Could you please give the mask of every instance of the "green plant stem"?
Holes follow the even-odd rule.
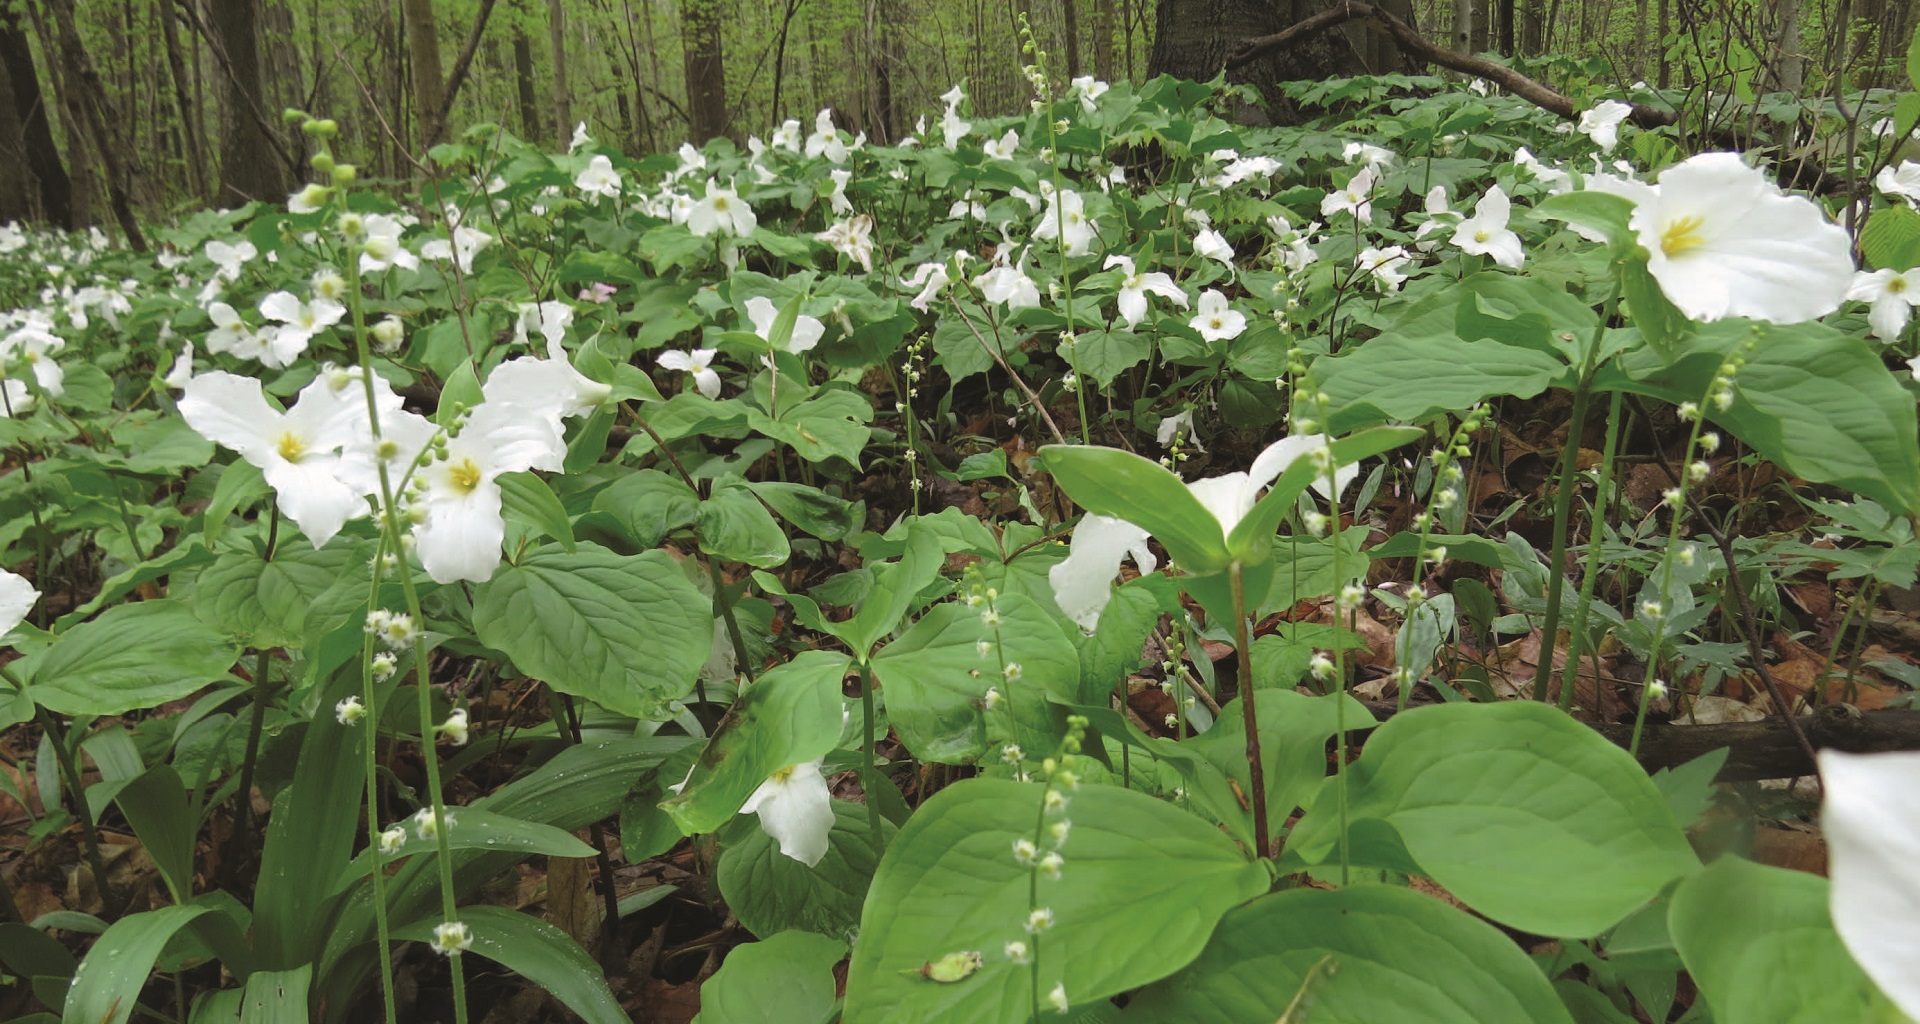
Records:
[[[1238,669],[1241,694],[1247,758],[1257,857],[1265,858],[1271,855],[1271,848],[1264,775],[1264,763],[1259,736],[1254,681],[1251,662],[1251,642],[1241,563],[1236,560],[1227,568],[1234,609]]]
[[[447,813],[444,800],[439,760],[432,731],[431,681],[425,652],[416,633],[412,647],[425,771],[437,845],[435,861],[441,893],[444,922],[458,921]],[[425,619],[403,540],[403,527],[395,499],[396,491],[385,459],[375,459],[381,496],[377,518],[386,550],[395,554],[396,569],[408,613],[417,631],[424,629]],[[349,303],[371,433],[377,445],[382,436],[373,367],[367,339],[358,259],[344,259],[349,271]],[[448,956],[456,1024],[467,1024],[468,1019],[461,954]]]
[[[1544,702],[1548,700],[1552,673],[1552,662],[1557,640],[1566,579],[1565,560],[1573,495],[1576,489],[1578,454],[1592,392],[1590,374],[1584,374],[1575,391],[1568,432],[1558,465],[1548,580],[1547,607],[1542,628],[1541,651],[1536,669],[1533,699]]]
[[[1617,453],[1624,393],[1615,390],[1611,395],[1607,417],[1608,430],[1604,444],[1594,504],[1589,517],[1590,524],[1587,550],[1579,596],[1570,630],[1569,646],[1562,677],[1559,706],[1562,711],[1571,711],[1573,707],[1579,660],[1582,656],[1588,629],[1588,617],[1599,571],[1601,548],[1598,532],[1594,525],[1599,522],[1611,489],[1614,464]],[[1600,690],[1596,673],[1595,687],[1597,696]]]
[[[862,778],[863,789],[874,785],[877,774],[875,749],[876,739],[875,729],[876,713],[874,694],[874,681],[870,664],[864,656],[858,659],[863,721]],[[884,851],[884,846],[877,795],[873,792],[867,792],[865,801],[870,833],[870,841],[877,864]]]
[[[270,651],[261,650],[256,653],[253,677],[251,712],[241,768],[239,788],[236,794],[237,805],[236,826],[229,854],[229,863],[236,866],[243,862],[248,848],[252,823],[252,808],[251,793],[256,763],[259,751],[269,693]]]
[[[34,710],[36,720],[46,734],[73,805],[75,815],[82,827],[83,849],[108,916],[120,908],[112,893],[105,865],[99,847],[96,827],[83,785],[76,750],[69,746],[69,736],[56,717],[46,709],[36,704]],[[26,689],[9,671],[0,666],[0,675],[21,690]]]
[[[378,782],[378,753],[380,714],[378,686],[373,677],[372,664],[375,642],[371,634],[364,634],[361,655],[361,675],[368,733],[363,744],[371,890],[378,945],[376,955],[380,970],[383,1005],[387,1024],[397,1024],[398,1020],[385,889],[385,858],[380,851],[382,834]],[[377,568],[370,575],[366,608],[371,609],[378,605],[379,577]],[[385,535],[381,539],[380,553],[384,553]]]

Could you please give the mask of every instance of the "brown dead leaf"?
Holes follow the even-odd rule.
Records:
[[[634,1007],[636,1024],[688,1024],[700,1010],[699,984],[695,981],[676,985],[652,978],[643,987],[638,1005]]]
[[[594,948],[598,939],[603,913],[602,904],[593,888],[594,861],[586,858],[549,858],[547,876],[546,918],[569,935],[584,948]]]
[[[1751,858],[1757,863],[1824,876],[1827,872],[1827,846],[1823,836],[1813,827],[1784,822],[1766,824],[1755,831]]]

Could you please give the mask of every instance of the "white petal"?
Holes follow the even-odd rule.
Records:
[[[762,339],[767,339],[779,312],[773,302],[765,297],[755,296],[747,300],[746,309],[754,330]]]
[[[280,460],[262,469],[266,482],[274,488],[280,509],[295,522],[315,548],[323,547],[347,521],[367,511],[362,497],[340,479],[337,458],[329,455],[308,455],[298,463]]]
[[[779,842],[781,853],[810,867],[817,864],[827,851],[829,834],[834,823],[831,796],[821,770],[822,761],[817,760],[793,766],[783,777],[775,776],[763,782],[742,807],[741,813],[758,813],[763,831]]]
[[[1234,472],[1187,483],[1187,487],[1196,499],[1214,515],[1220,525],[1223,537],[1230,535],[1241,519],[1252,509],[1260,484],[1253,483],[1245,472]]]
[[[1825,790],[1821,824],[1829,845],[1830,904],[1835,926],[1855,960],[1906,1016],[1920,1020],[1920,1015],[1920,906],[1920,753],[1849,754],[1828,750],[1818,754]]]
[[[438,489],[430,505],[427,522],[415,530],[416,551],[425,570],[436,582],[447,584],[462,580],[483,582],[491,577],[499,565],[505,525],[500,514],[501,494],[497,485],[491,479],[482,479],[468,494],[458,498],[441,499]]]
[[[282,415],[268,406],[259,380],[216,370],[195,376],[188,382],[178,403],[179,410],[190,426],[204,437],[239,453],[250,462],[264,468],[273,442],[269,435],[279,425]]]
[[[1097,628],[1098,620],[1111,598],[1110,583],[1117,574],[1121,563],[1130,550],[1144,549],[1148,531],[1120,519],[1089,513],[1075,528],[1067,558],[1050,568],[1048,576],[1056,602],[1065,614],[1090,634]],[[1155,566],[1151,555],[1140,567],[1150,573]]]
[[[294,295],[286,291],[276,291],[263,298],[258,307],[259,311],[268,318],[285,323],[291,323],[297,321],[301,315],[301,303]]]
[[[28,580],[7,570],[0,570],[0,636],[9,633],[23,621],[41,595]]]
[[[1286,437],[1270,445],[1255,459],[1248,474],[1256,487],[1264,487],[1288,469],[1296,459],[1327,447],[1330,439],[1324,434],[1306,434]],[[1333,498],[1344,491],[1358,477],[1360,470],[1356,463],[1339,467],[1334,474],[1334,492],[1330,494],[1325,477],[1315,479],[1311,486],[1324,497]]]

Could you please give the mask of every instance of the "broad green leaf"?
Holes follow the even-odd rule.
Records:
[[[631,1018],[613,997],[600,966],[562,930],[534,916],[491,905],[461,906],[457,917],[470,928],[473,940],[468,952],[488,958],[547,992],[590,1024],[628,1024]],[[395,929],[395,939],[431,942],[435,926],[440,923],[438,917]]]
[[[588,542],[575,553],[541,548],[477,587],[472,618],[479,641],[507,654],[522,671],[563,692],[590,699],[614,712],[648,719],[689,690],[712,645],[711,601],[691,584],[671,556],[657,550],[624,557]]]
[[[1093,330],[1079,334],[1070,350],[1063,341],[1059,349],[1061,359],[1070,361],[1078,373],[1090,379],[1101,388],[1107,388],[1116,376],[1147,359],[1153,352],[1152,342],[1146,337],[1129,330],[1108,331]]]
[[[1159,464],[1129,452],[1096,446],[1048,445],[1040,450],[1044,466],[1070,498],[1089,512],[1125,520],[1143,528],[1163,544],[1174,561],[1189,572],[1205,574],[1225,569],[1230,560],[1222,525],[1177,476]]]
[[[867,808],[862,804],[833,801],[835,821],[828,837],[828,852],[812,868],[781,853],[777,842],[756,824],[744,829],[745,838],[722,851],[715,878],[727,905],[748,930],[763,937],[794,928],[844,940],[856,934],[865,898],[877,864]],[[883,847],[892,841],[897,828],[882,818]]]
[[[309,1001],[312,965],[305,964],[291,969],[276,971],[260,971],[249,976],[242,996],[239,1017],[242,1024],[304,1024],[312,1019]]]
[[[1270,876],[1215,827],[1162,801],[1115,787],[1086,785],[1074,793],[1066,813],[1073,825],[1061,853],[1066,861],[1058,879],[1040,878],[1014,858],[1013,842],[1040,832],[1043,785],[975,778],[947,787],[921,806],[889,847],[868,897],[847,982],[846,1024],[916,1024],[927,1021],[1025,1021],[1032,996],[1030,967],[1008,960],[1005,943],[1032,938],[1023,928],[1036,904],[1052,912],[1053,922],[1038,942],[1041,994],[1061,983],[1075,1003],[1089,1003],[1165,977],[1197,957],[1217,922],[1229,909],[1265,891]],[[945,984],[922,975],[920,969],[953,953],[979,951],[985,963],[964,979]]]
[[[837,745],[843,726],[842,681],[852,661],[846,655],[823,651],[807,651],[766,672],[747,687],[712,734],[679,794],[661,804],[686,835],[712,832],[732,818],[753,792],[777,770],[820,759]]]
[[[178,931],[212,909],[205,906],[175,905],[127,916],[113,923],[93,945],[75,972],[62,1015],[63,1024],[123,1024],[130,1019],[139,996],[163,949]]]
[[[1664,361],[1672,359],[1693,324],[1666,296],[1659,283],[1652,275],[1644,259],[1636,257],[1622,262],[1619,267],[1621,295],[1633,323],[1656,356]]]
[[[898,561],[869,566],[874,580],[872,588],[853,617],[842,623],[819,627],[845,641],[857,656],[865,656],[879,640],[893,632],[924,590],[938,578],[945,561],[945,549],[934,516],[910,518],[905,524],[905,543]]]
[[[1435,899],[1406,889],[1366,885],[1340,890],[1295,889],[1262,897],[1225,915],[1201,956],[1182,972],[1140,993],[1119,1017],[1123,1021],[1223,1024],[1280,1021],[1320,1024],[1379,1024],[1417,1021],[1421,1024],[1573,1024],[1545,977],[1512,940],[1492,926]]]
[[[1423,707],[1396,716],[1372,733],[1361,758],[1348,768],[1347,816],[1357,829],[1371,821],[1388,825],[1419,868],[1473,909],[1508,926],[1545,935],[1587,938],[1611,927],[1674,880],[1699,866],[1663,797],[1630,755],[1556,709],[1532,701],[1484,705],[1460,703]],[[1287,853],[1318,865],[1335,856],[1339,818],[1334,781],[1329,783],[1292,834]]]
[[[225,677],[240,652],[226,634],[203,623],[181,600],[162,599],[117,606],[61,635],[43,654],[22,660],[32,662],[30,688],[35,702],[48,709],[66,715],[115,715],[176,700]]]
[[[622,476],[594,498],[593,509],[611,513],[624,524],[641,548],[654,548],[672,531],[692,524],[696,519],[700,502],[697,494],[680,479],[658,470],[640,469]]]
[[[747,481],[746,486],[790,524],[811,535],[828,541],[843,540],[860,528],[862,520],[859,514],[863,506],[828,494],[819,488],[802,484],[777,481]]]
[[[903,744],[921,759],[965,764],[987,754],[991,743],[1008,740],[1035,751],[1052,749],[1064,714],[1047,702],[1050,696],[1064,703],[1092,703],[1078,698],[1079,666],[1077,651],[1054,617],[1027,597],[1003,592],[995,602],[1000,621],[997,631],[983,623],[985,607],[973,608],[960,601],[937,606],[871,660],[885,698],[889,721]],[[986,710],[986,692],[991,686],[999,690],[1003,700],[995,711]],[[1019,679],[1011,681],[1003,677],[1002,663],[1019,666]]]
[[[1489,340],[1466,341],[1449,331],[1419,335],[1389,331],[1333,358],[1315,362],[1315,375],[1332,409],[1328,427],[1337,434],[1390,421],[1418,421],[1445,412],[1458,412],[1497,395],[1531,398],[1568,378],[1572,371],[1562,358],[1536,349]]]
[[[956,384],[973,375],[987,373],[995,366],[994,355],[982,344],[981,337],[991,341],[984,317],[978,307],[968,303],[962,305],[960,314],[952,317],[941,317],[934,327],[930,342],[940,364]]]
[[[508,520],[531,528],[546,537],[557,541],[570,553],[577,550],[571,522],[565,508],[546,482],[530,472],[501,474],[496,480],[501,490],[503,516]]]
[[[1861,234],[1861,251],[1867,262],[1877,269],[1907,270],[1920,263],[1920,214],[1903,205],[1894,205],[1874,211]]]
[[[448,850],[485,849],[564,858],[586,858],[595,856],[594,848],[567,831],[545,824],[471,808],[449,808],[451,821],[447,829]],[[383,863],[410,856],[438,854],[438,838],[420,836],[409,817],[396,823],[407,829],[407,837],[395,851],[380,856]],[[343,874],[338,888],[343,888],[354,879],[364,877],[370,869],[371,851],[363,850]]]
[[[1872,1011],[1884,999],[1847,952],[1833,926],[1828,907],[1829,882],[1820,876],[1759,865],[1727,855],[1683,882],[1673,894],[1668,920],[1673,939],[1717,1024],[1805,1024],[1888,1019]]]
[[[791,554],[787,538],[779,524],[750,488],[739,477],[729,477],[715,482],[709,496],[699,504],[695,524],[701,550],[723,561],[741,562],[764,568],[782,565]]]
[[[866,424],[872,417],[874,409],[866,399],[851,391],[823,387],[811,398],[789,404],[782,402],[776,419],[756,408],[748,411],[748,423],[754,429],[777,441],[785,442],[808,461],[818,463],[837,456],[856,468],[860,463],[859,457],[871,433]]]
[[[1693,331],[1670,366],[1646,354],[1630,353],[1619,362],[1628,379],[1618,384],[1674,401],[1699,403],[1710,419],[1768,458],[1807,480],[1845,487],[1899,512],[1920,511],[1920,435],[1913,398],[1883,366],[1878,346],[1816,322],[1787,326],[1722,321]],[[1734,402],[1723,411],[1706,400],[1706,389],[1724,354],[1744,347],[1749,340],[1756,341],[1734,381]]]
[[[721,968],[701,985],[701,1008],[693,1024],[828,1024],[836,1005],[836,983],[832,968],[846,955],[845,943],[806,932],[788,931],[772,935],[762,941],[740,945],[731,950]]]
[[[175,902],[182,902],[193,894],[193,856],[198,822],[188,804],[185,785],[173,767],[162,764],[151,768],[121,788],[116,798],[123,814],[160,872]]]
[[[1582,190],[1562,193],[1544,198],[1534,205],[1535,213],[1544,218],[1562,221],[1622,244],[1631,241],[1629,221],[1635,203],[1624,197],[1602,192]]]
[[[301,646],[307,610],[318,597],[348,573],[350,566],[366,567],[355,546],[343,538],[318,551],[301,536],[283,534],[271,560],[266,560],[248,544],[227,551],[198,573],[193,590],[194,610],[207,625],[235,634],[256,649]]]
[[[1341,728],[1340,709],[1345,709],[1344,726],[1350,736],[1376,725],[1373,716],[1362,703],[1343,693],[1312,697],[1286,689],[1258,689],[1256,707],[1270,822],[1283,822],[1297,808],[1310,803],[1327,776],[1327,741]],[[1207,759],[1251,801],[1252,797],[1245,737],[1244,711],[1239,698],[1224,705],[1213,727],[1181,744]]]

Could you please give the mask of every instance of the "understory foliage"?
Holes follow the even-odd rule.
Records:
[[[1756,154],[1690,154],[1598,99],[1573,127],[1477,83],[1386,77],[1297,86],[1326,123],[1250,130],[1219,117],[1239,100],[1213,85],[1050,81],[1037,55],[1030,114],[976,118],[962,83],[906,144],[882,148],[820,119],[635,161],[581,132],[556,154],[483,124],[431,153],[441,176],[402,198],[361,187],[331,123],[292,113],[312,145],[314,181],[283,204],[198,214],[159,229],[155,258],[85,238],[6,233],[5,442],[5,717],[40,753],[0,779],[33,817],[26,845],[67,851],[96,902],[0,925],[0,965],[65,1021],[123,1021],[150,1007],[183,1019],[479,1019],[473,956],[496,962],[591,1022],[628,1020],[597,933],[517,911],[496,880],[597,859],[615,943],[675,890],[613,891],[614,871],[672,857],[733,948],[702,988],[701,1021],[1669,1021],[1691,1021],[1888,1020],[1920,1013],[1911,967],[1916,838],[1888,802],[1920,789],[1912,760],[1833,761],[1834,910],[1827,881],[1726,856],[1703,863],[1686,832],[1712,800],[1717,755],[1655,776],[1583,722],[1676,714],[1743,678],[1783,612],[1778,582],[1811,566],[1867,589],[1913,585],[1920,481],[1910,309],[1920,298],[1920,167],[1885,156],[1920,120],[1915,95],[1868,94],[1858,203],[1781,192]],[[1542,395],[1572,401],[1539,545],[1505,525],[1528,501],[1488,509],[1470,475]],[[1766,467],[1805,531],[1761,536],[1706,499],[1716,473]],[[1614,464],[1630,410],[1671,479],[1644,501],[1618,487]],[[107,832],[135,838],[158,882],[136,894],[105,866]],[[1492,672],[1472,654],[1502,635],[1538,637],[1537,673]],[[445,1005],[416,1004],[421,946],[444,954]],[[1631,677],[1583,675],[1602,647]]]

